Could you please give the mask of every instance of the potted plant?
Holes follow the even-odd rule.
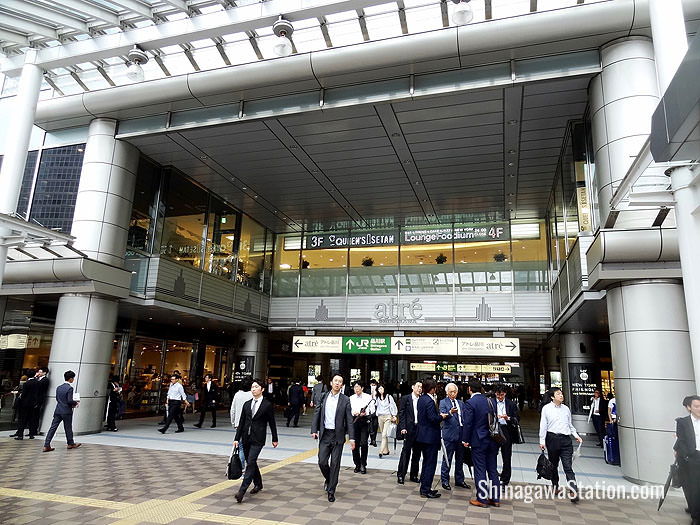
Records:
[[[436,258],[435,260],[437,264],[443,264],[447,261],[447,257],[442,253],[440,253]]]
[[[369,266],[373,266],[374,262],[374,261],[371,257],[367,256],[365,256],[362,260],[361,262],[362,266],[369,267]]]
[[[506,259],[506,255],[503,253],[499,253],[501,252],[494,254],[493,259],[497,262],[504,262]]]

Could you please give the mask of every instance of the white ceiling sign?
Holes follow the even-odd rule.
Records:
[[[457,338],[447,337],[391,337],[391,354],[422,355],[457,355]]]
[[[342,353],[342,337],[330,336],[293,336],[293,352],[335,353]]]
[[[470,357],[491,356],[519,357],[520,353],[519,338],[459,338],[458,340],[458,355]]]

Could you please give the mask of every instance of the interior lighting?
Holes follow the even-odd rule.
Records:
[[[135,46],[128,52],[127,56],[129,60],[129,64],[127,70],[127,78],[132,81],[136,82],[140,82],[144,81],[145,77],[143,69],[141,65],[147,63],[149,59],[147,54],[137,46]]]
[[[284,57],[291,55],[293,51],[293,46],[290,38],[294,30],[292,23],[280,16],[279,20],[274,23],[272,28],[274,34],[278,37],[277,40],[273,46],[273,51],[277,56]]]
[[[455,25],[464,25],[469,23],[473,20],[474,16],[473,10],[469,4],[470,0],[451,0],[457,5],[452,15],[452,20]]]

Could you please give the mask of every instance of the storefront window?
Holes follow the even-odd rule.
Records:
[[[274,281],[273,288],[273,295],[279,297],[292,297],[297,296],[298,290],[299,268],[299,263],[301,243],[301,235],[297,234],[289,234],[285,235],[277,235],[276,239],[275,258],[275,266],[273,274]]]
[[[151,252],[153,236],[155,229],[155,223],[157,200],[161,177],[161,168],[143,158],[140,159],[129,226],[127,245],[132,248]]]
[[[453,262],[452,242],[442,244],[412,245],[402,245],[401,250],[401,267],[400,284],[402,293],[423,293],[452,292]]]
[[[455,242],[454,249],[455,277],[455,292],[510,291],[512,278],[511,268],[510,244],[507,223],[497,223],[499,224],[475,225],[455,225],[455,229],[472,227],[489,232],[494,232],[489,236],[497,240],[483,240],[484,236],[480,236],[480,240],[469,242]]]
[[[317,249],[303,249],[302,254],[301,285],[300,296],[340,296],[346,294],[347,271],[347,264],[348,252],[347,248]]]
[[[271,231],[267,229],[265,244],[265,252],[263,272],[263,292],[269,294],[271,290],[273,274],[273,266],[274,260],[273,253],[275,241],[275,234]]]
[[[224,203],[212,197],[209,209],[205,258],[205,271],[231,280],[235,279],[236,258],[235,253],[236,246],[237,226],[239,221],[237,212]]]
[[[546,241],[546,227],[544,221],[536,222],[531,221],[527,222],[520,222],[511,223],[513,267],[516,291],[548,291],[546,272],[547,264]]]
[[[383,294],[392,294],[397,293],[398,275],[398,246],[385,246],[387,247],[350,248],[350,257],[348,293],[352,295]]]
[[[261,281],[265,250],[265,228],[255,221],[244,215],[242,221],[238,263],[237,274],[237,281],[245,286],[258,290],[261,290]]]
[[[172,172],[168,182],[164,200],[165,208],[165,216],[160,250],[160,254],[197,268],[202,268],[202,246],[204,237],[205,217],[208,201],[208,196],[206,192],[188,180]]]
[[[125,365],[126,378],[123,386],[127,412],[156,413],[159,407],[161,386],[163,382],[161,374],[163,351],[163,341],[159,339],[140,337],[135,337],[133,345],[133,356]]]

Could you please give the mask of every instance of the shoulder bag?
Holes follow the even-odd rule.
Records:
[[[490,409],[488,413],[489,434],[491,439],[495,442],[500,445],[506,442],[506,437],[498,421],[498,418],[495,412],[491,399],[487,399]]]

